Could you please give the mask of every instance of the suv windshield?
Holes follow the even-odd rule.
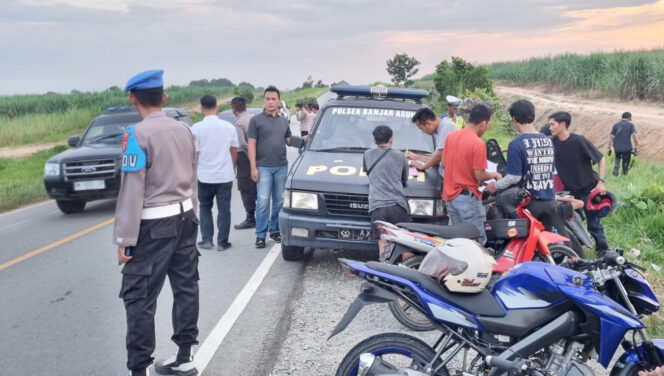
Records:
[[[420,153],[433,153],[434,149],[433,138],[419,130],[410,120],[416,111],[379,108],[357,107],[329,107],[321,114],[322,118],[312,137],[310,150],[317,151],[334,150],[361,151],[374,147],[372,132],[377,125],[388,125],[393,130],[393,148],[399,150],[410,150]]]
[[[121,143],[123,134],[127,127],[140,121],[140,117],[136,118],[126,117],[108,117],[106,118],[99,118],[94,120],[85,134],[82,144],[91,144],[100,143],[117,144]]]

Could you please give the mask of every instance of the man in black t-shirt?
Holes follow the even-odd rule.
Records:
[[[571,116],[568,112],[560,111],[549,116],[549,124],[555,151],[555,163],[558,174],[566,189],[577,199],[583,201],[587,222],[587,228],[595,240],[597,255],[602,256],[609,248],[604,230],[600,222],[600,218],[595,212],[586,210],[585,205],[592,190],[599,189],[603,195],[607,191],[604,184],[605,168],[605,158],[594,145],[581,135],[570,133],[568,129],[571,122]],[[593,169],[592,164],[598,164],[599,176]]]

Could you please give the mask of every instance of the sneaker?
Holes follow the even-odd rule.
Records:
[[[614,168],[613,172],[613,176],[618,176],[619,174],[619,170],[616,168]]]
[[[209,241],[201,241],[197,243],[199,248],[206,249],[213,249],[214,247],[213,243]]]
[[[281,241],[281,236],[279,232],[275,233],[270,234],[270,238],[274,241],[278,243],[282,242]]]
[[[190,376],[194,376],[198,374],[198,372],[193,361],[193,357],[191,357],[186,361],[177,361],[177,354],[173,354],[172,356],[164,360],[158,361],[155,364],[155,370],[157,374],[164,375]]]
[[[219,244],[217,248],[217,251],[224,251],[231,247],[232,245],[232,243],[228,242],[224,242],[220,244]]]
[[[255,221],[244,220],[244,221],[238,224],[234,225],[234,228],[238,230],[245,229],[255,228],[256,224],[255,225]]]
[[[263,238],[257,237],[255,243],[255,247],[258,248],[264,248],[266,247],[265,238]]]

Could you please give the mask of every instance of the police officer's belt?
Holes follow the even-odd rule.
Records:
[[[155,207],[145,208],[142,211],[141,215],[141,219],[153,219],[164,218],[174,216],[190,210],[194,207],[191,199],[187,199],[181,203],[177,203]]]

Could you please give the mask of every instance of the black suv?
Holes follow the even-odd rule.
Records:
[[[433,137],[422,132],[410,120],[417,110],[425,106],[419,102],[429,94],[424,90],[359,86],[337,86],[330,89],[338,96],[324,104],[313,126],[304,150],[291,167],[285,186],[283,208],[279,215],[279,222],[282,238],[282,257],[287,260],[296,260],[302,258],[304,247],[360,250],[377,250],[376,242],[370,240],[370,221],[368,213],[368,199],[369,181],[362,167],[364,151],[374,146],[372,132],[377,125],[388,125],[393,131],[393,149],[431,155],[435,151]],[[418,222],[445,223],[443,203],[441,199],[442,179],[435,168],[420,172],[414,171],[405,189],[413,219]]]
[[[81,137],[73,136],[68,139],[68,143],[72,148],[50,158],[45,164],[44,179],[45,188],[50,198],[55,199],[58,207],[65,214],[81,212],[84,208],[87,201],[117,197],[121,181],[120,169],[122,156],[121,144],[125,129],[130,125],[140,122],[142,118],[135,108],[126,106],[120,107],[111,107],[103,114],[94,118]],[[191,120],[187,112],[180,108],[164,108],[163,111],[170,117],[191,125]]]

